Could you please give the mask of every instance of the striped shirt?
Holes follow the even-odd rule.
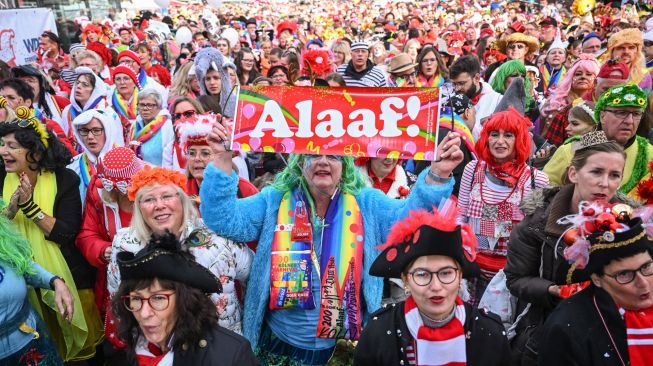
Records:
[[[376,66],[374,66],[370,69],[367,72],[363,77],[357,80],[346,74],[345,72],[349,64],[342,64],[337,69],[337,73],[341,74],[343,77],[347,86],[354,87],[385,87],[387,86],[385,73],[381,69]]]

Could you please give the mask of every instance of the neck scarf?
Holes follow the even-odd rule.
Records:
[[[85,187],[88,187],[89,183],[91,179],[96,173],[96,169],[95,165],[91,163],[91,162],[88,158],[88,153],[83,153],[79,160],[80,178]]]
[[[566,68],[563,66],[556,70],[551,70],[550,65],[546,64],[539,69],[542,75],[543,89],[546,93],[550,89],[555,89],[555,87],[558,83],[564,76],[566,73]]]
[[[158,346],[148,342],[142,335],[138,340],[135,349],[138,366],[173,366],[174,352],[170,351],[163,353]]]
[[[315,305],[311,288],[311,272],[316,269],[321,279],[321,293],[320,318],[318,322],[317,338],[334,338],[359,339],[361,330],[361,312],[360,303],[364,237],[362,216],[355,198],[352,194],[336,192],[328,208],[322,230],[321,252],[319,260],[314,249],[312,239],[293,241],[291,233],[294,225],[301,225],[305,222],[302,216],[311,217],[306,198],[300,188],[285,193],[280,204],[272,246],[272,253],[270,275],[270,296],[269,309],[274,310],[290,308],[314,309]],[[306,220],[311,231],[310,220]]]
[[[112,105],[115,111],[121,116],[128,120],[133,120],[137,118],[137,108],[138,92],[139,92],[138,88],[134,88],[134,93],[131,99],[131,103],[127,103],[118,92],[117,87],[113,91],[112,101]]]
[[[138,76],[138,81],[140,86],[141,84],[141,88],[146,88],[146,86],[148,79],[146,72],[144,69],[144,67],[141,67]]]
[[[493,164],[488,162],[487,165],[489,172],[497,178],[503,181],[507,182],[509,187],[515,187],[521,176],[526,168],[526,163],[518,164],[514,161],[510,161],[503,163],[495,163]]]
[[[466,316],[465,307],[461,298],[457,297],[455,301],[454,317],[450,322],[443,326],[438,328],[431,328],[424,325],[422,317],[412,296],[409,296],[404,303],[405,320],[408,328],[415,342],[415,349],[416,365],[423,365],[436,366],[441,365],[458,366],[462,366],[466,365],[466,343],[464,327]]]
[[[444,79],[440,74],[436,74],[429,80],[422,74],[421,73],[417,75],[416,82],[416,87],[441,87],[444,83]]]
[[[361,71],[356,71],[355,67],[353,65],[353,61],[350,61],[345,70],[344,74],[349,77],[353,79],[358,80],[362,79],[368,72],[370,70],[375,66],[372,62],[373,61],[368,60],[365,68]]]
[[[619,311],[623,318],[626,326],[628,351],[631,366],[639,366],[650,365],[651,360],[653,360],[653,307],[639,311],[632,311],[626,310],[620,307]]]
[[[137,121],[133,126],[130,140],[132,148],[138,157],[142,158],[141,150],[141,146],[156,134],[163,126],[167,122],[168,118],[165,114],[159,114],[157,117],[146,125],[145,124],[140,117]]]

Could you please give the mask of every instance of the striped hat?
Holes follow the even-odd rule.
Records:
[[[367,42],[363,41],[354,41],[351,46],[350,49],[352,51],[361,49],[368,50],[369,50],[369,45]]]
[[[115,186],[122,194],[126,194],[131,183],[131,177],[143,169],[145,164],[142,160],[138,158],[132,150],[126,147],[115,147],[106,153],[104,157],[100,159],[97,165],[98,178],[95,185],[99,188],[103,187],[109,193]]]

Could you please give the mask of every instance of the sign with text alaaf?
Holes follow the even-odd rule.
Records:
[[[266,86],[262,87],[241,87],[238,96],[238,104],[233,129],[232,149],[246,152],[251,151],[289,153],[299,153],[361,157],[385,157],[421,160],[435,160],[438,125],[438,88],[374,88]]]

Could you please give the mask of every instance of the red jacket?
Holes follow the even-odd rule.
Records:
[[[96,303],[103,317],[109,298],[106,282],[107,266],[108,262],[104,260],[103,254],[106,248],[111,246],[113,238],[118,230],[123,227],[129,227],[130,222],[120,222],[120,228],[115,226],[116,219],[120,221],[120,217],[115,217],[118,212],[109,207],[105,206],[96,187],[97,175],[91,179],[87,192],[81,228],[76,240],[76,244],[88,262],[93,266],[97,268],[97,272],[95,286],[95,297]]]

